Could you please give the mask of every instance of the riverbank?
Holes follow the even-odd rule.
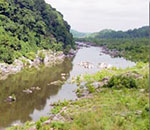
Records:
[[[83,46],[87,47],[91,46],[100,47],[102,49],[102,53],[110,55],[112,57],[119,57],[124,56],[122,55],[126,52],[115,50],[117,49],[111,49],[113,50],[109,49],[106,45],[99,45],[93,42],[94,43],[90,42],[77,42],[78,46],[84,47]],[[101,54],[100,53],[100,55],[101,55]]]
[[[87,44],[92,44],[97,46],[101,46],[104,50],[105,53],[108,54],[112,55],[112,57],[123,57],[128,60],[135,62],[142,62],[146,63],[149,62],[149,39],[147,38],[128,38],[110,39],[108,37],[108,39],[90,38],[83,38],[79,39],[76,39],[77,41],[84,42]]]
[[[115,69],[117,68],[107,69],[103,70],[95,74],[91,75],[78,76],[74,81],[78,85],[78,89],[76,91],[78,98],[76,101],[70,101],[58,102],[50,105],[54,107],[51,111],[50,117],[41,117],[40,121],[34,122],[28,122],[22,126],[16,126],[7,130],[45,130],[43,129],[51,130],[49,129],[55,130],[59,129],[66,130],[71,130],[94,129],[113,129],[120,130],[127,129],[125,130],[135,129],[139,130],[144,129],[149,129],[149,92],[148,81],[149,83],[148,74],[148,64],[139,63],[135,67],[124,69]]]
[[[29,57],[29,59],[25,57],[20,57],[22,58],[16,59],[13,63],[13,64],[0,63],[0,80],[5,80],[9,75],[18,73],[19,72],[25,68],[29,68],[33,67],[37,68],[41,65],[44,64],[46,66],[51,66],[53,65],[62,63],[65,57],[67,57],[62,53],[64,52],[54,52],[50,50],[41,50],[36,53],[38,54],[31,54]]]

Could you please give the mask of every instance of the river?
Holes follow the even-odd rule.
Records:
[[[95,73],[101,69],[97,67],[98,64],[103,62],[109,64],[118,68],[124,68],[131,67],[135,65],[135,63],[127,60],[123,58],[113,58],[106,54],[102,53],[102,49],[99,47],[90,46],[88,47],[81,47],[78,51],[74,58],[66,58],[63,63],[54,66],[49,68],[47,67],[41,66],[39,70],[34,68],[26,69],[19,73],[14,75],[11,75],[5,80],[0,81],[0,130],[4,129],[15,124],[20,124],[24,123],[29,120],[37,121],[42,116],[48,116],[51,108],[50,104],[57,101],[66,99],[67,100],[74,100],[77,98],[74,91],[77,87],[76,84],[68,84],[67,82],[62,85],[50,85],[51,82],[55,81],[62,80],[62,73],[66,73],[65,74],[66,81],[70,81],[73,76],[75,76],[86,73]],[[16,102],[11,103],[5,102],[5,99],[12,94],[15,94],[17,99]],[[88,62],[92,63],[94,67],[90,69],[85,68],[79,65],[82,62]],[[42,90],[36,90],[31,94],[24,93],[23,90],[28,89],[32,87],[38,87]]]

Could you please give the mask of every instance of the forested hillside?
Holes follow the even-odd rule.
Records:
[[[149,26],[146,26],[136,29],[125,31],[116,31],[108,29],[103,30],[97,33],[94,33],[89,36],[89,37],[100,38],[105,38],[103,39],[108,38],[138,38],[149,37],[150,33],[150,28]]]
[[[31,53],[35,52],[40,49],[48,49],[61,50],[68,49],[74,46],[74,42],[72,36],[70,32],[70,27],[67,22],[63,20],[63,17],[61,13],[56,11],[57,10],[53,8],[48,4],[46,4],[44,0],[0,0],[0,61],[8,63],[12,63],[15,59],[21,56],[25,56],[26,57]]]

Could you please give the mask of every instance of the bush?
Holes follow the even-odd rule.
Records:
[[[42,126],[40,121],[37,121],[36,124],[36,129],[39,130]]]
[[[45,57],[45,54],[42,52],[40,52],[38,56],[39,56],[42,61],[44,61]]]
[[[94,93],[96,91],[94,86],[90,85],[92,84],[88,84],[86,85],[89,92],[90,93]]]
[[[26,54],[25,57],[33,61],[34,60],[36,56],[34,52],[30,52]]]
[[[62,51],[63,49],[63,43],[61,42],[57,43],[53,43],[52,46],[52,50],[58,51]]]
[[[109,80],[107,85],[106,86],[106,87],[111,88],[118,88],[116,89],[125,88],[137,88],[137,86],[134,78],[133,77],[129,77],[121,75],[117,76],[114,76]]]
[[[66,54],[66,56],[69,52],[71,48],[71,45],[67,45],[65,49],[64,50],[64,54]]]

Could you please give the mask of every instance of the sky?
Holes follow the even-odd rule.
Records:
[[[124,31],[130,29],[138,28],[149,24],[149,0],[45,0],[46,2],[50,4],[59,11],[63,14],[64,18],[71,26],[71,28],[81,32],[97,32],[101,30],[106,29],[122,30]]]

